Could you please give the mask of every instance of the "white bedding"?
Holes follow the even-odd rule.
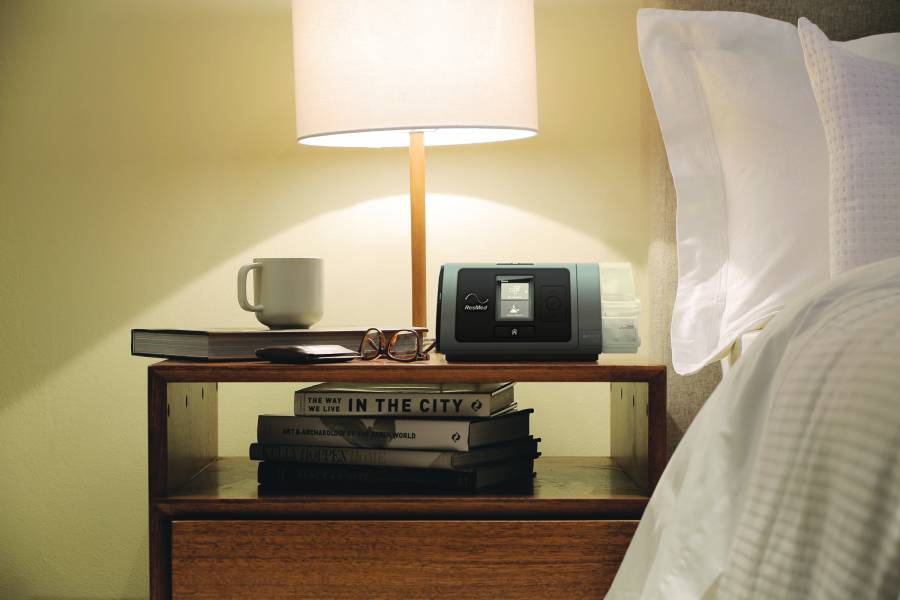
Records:
[[[747,332],[739,336],[735,341],[726,356],[720,360],[720,364],[722,371],[724,377],[734,366],[743,354],[748,350],[750,346],[759,336],[764,326],[764,325],[756,330]]]
[[[787,598],[900,599],[900,257],[851,271],[813,290],[776,316],[716,389],[687,432],[657,486],[608,597],[614,599]]]

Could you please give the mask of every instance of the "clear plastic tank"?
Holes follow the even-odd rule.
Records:
[[[641,343],[637,325],[641,304],[635,293],[632,267],[630,263],[600,263],[603,353],[636,353]]]

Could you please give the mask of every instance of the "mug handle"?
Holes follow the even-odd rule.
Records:
[[[258,269],[262,267],[262,263],[246,264],[240,267],[237,277],[237,292],[239,305],[243,310],[253,312],[263,312],[263,306],[251,304],[248,300],[247,293],[247,277],[250,271],[254,269]]]

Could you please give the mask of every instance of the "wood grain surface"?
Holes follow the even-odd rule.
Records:
[[[647,382],[647,408],[646,419],[649,484],[650,493],[654,490],[664,470],[668,460],[667,431],[667,371],[663,369]]]
[[[270,521],[189,520],[172,522],[172,598],[227,599],[411,599],[498,600],[561,598],[569,600],[602,598],[610,585],[638,522],[632,521]]]
[[[665,375],[665,366],[649,363],[639,358],[616,356],[603,356],[597,361],[549,362],[513,362],[447,363],[441,354],[432,354],[431,360],[405,363],[384,359],[313,365],[291,365],[255,362],[162,361],[149,367],[152,373],[168,382],[322,382],[333,381],[409,383],[500,382],[507,381],[530,382],[648,382]]]
[[[609,457],[542,457],[535,461],[536,479],[527,491],[487,491],[457,495],[439,494],[419,494],[371,495],[362,490],[360,494],[259,494],[256,477],[256,462],[243,457],[221,458],[176,492],[155,502],[159,509],[173,519],[193,515],[232,517],[250,514],[269,517],[412,518],[436,519],[445,518],[538,518],[565,519],[588,518],[640,518],[649,496]]]
[[[217,458],[218,452],[218,392],[216,383],[170,383],[166,385],[167,391],[166,411],[167,417],[167,489],[171,491],[181,486]]]
[[[639,357],[603,356],[595,362],[446,363],[440,354],[428,361],[408,365],[386,360],[324,365],[277,365],[261,362],[164,361],[148,367],[148,456],[150,537],[150,596],[155,600],[173,597],[423,598],[453,596],[460,598],[600,598],[610,583],[636,525],[641,514],[665,464],[666,370]],[[536,462],[537,477],[531,490],[457,495],[259,495],[253,462],[246,458],[213,459],[217,411],[211,384],[218,382],[440,382],[562,381],[646,383],[646,401],[613,402],[613,428],[620,428],[616,446],[647,462],[637,463],[624,458],[541,458]],[[630,478],[622,464],[634,469],[636,464],[647,464],[647,477]],[[339,542],[347,538],[355,542],[356,555]],[[428,558],[423,568],[406,567],[418,558]],[[376,550],[382,572],[375,571],[371,558]],[[396,559],[401,577],[389,577]]]
[[[409,157],[411,248],[411,258],[412,322],[414,326],[426,327],[427,323],[427,305],[428,301],[426,285],[426,204],[425,181],[425,155],[424,132],[410,132]]]
[[[622,383],[616,382],[611,384],[610,397],[610,451],[617,464],[637,482],[646,488],[649,478],[646,461],[647,449],[638,447],[637,442],[638,433],[642,428],[646,430],[647,422],[646,415],[643,411],[639,412],[637,399],[640,395],[647,396],[647,384],[637,382],[633,383]],[[643,465],[639,462],[642,455],[644,459]]]
[[[170,521],[158,508],[154,503],[154,498],[166,495],[168,482],[167,384],[152,368],[148,372],[148,464],[149,552],[149,590],[151,600],[170,598]]]

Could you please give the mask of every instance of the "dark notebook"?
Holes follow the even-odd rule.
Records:
[[[276,445],[255,443],[251,444],[249,454],[251,459],[284,462],[374,466],[428,469],[460,470],[537,454],[539,438],[527,437],[508,442],[480,447],[467,452],[424,450],[400,450],[369,448],[347,448],[295,445]]]
[[[352,465],[330,465],[297,463],[261,462],[258,468],[258,482],[264,491],[292,491],[347,490],[380,492],[429,491],[468,492],[516,482],[530,481],[533,475],[533,462],[536,456],[485,465],[460,471],[410,468],[380,467]]]

